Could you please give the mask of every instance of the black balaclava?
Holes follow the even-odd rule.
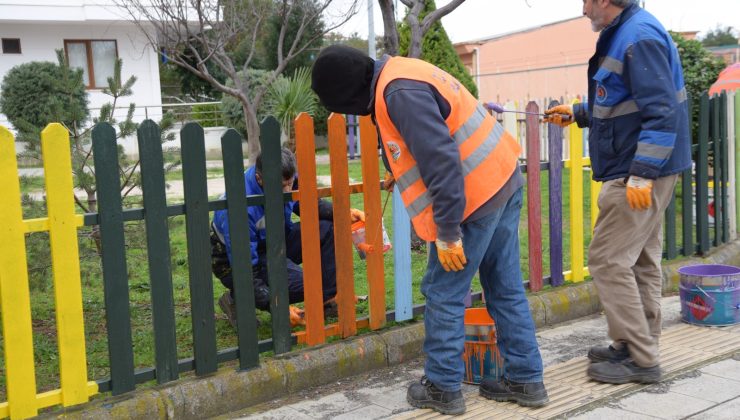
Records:
[[[374,61],[364,53],[356,49],[341,45],[333,45],[323,49],[318,56],[313,66],[312,73],[312,88],[319,98],[322,105],[332,112],[355,115],[368,115],[370,112],[368,108],[370,100],[371,84],[374,72]]]

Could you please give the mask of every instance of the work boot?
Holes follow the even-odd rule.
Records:
[[[655,383],[661,381],[661,370],[659,365],[651,367],[641,367],[635,364],[634,360],[628,359],[621,362],[604,362],[594,363],[590,365],[587,372],[588,376],[596,381],[615,384],[622,384],[630,382],[647,383]]]
[[[324,318],[326,319],[327,318],[334,317],[334,318],[338,317],[338,306],[336,302],[336,298],[334,297],[324,302]]]
[[[597,346],[591,347],[588,353],[588,358],[593,362],[621,362],[629,358],[629,351],[626,344],[619,349],[617,349],[611,345],[607,346]]]
[[[511,381],[505,378],[498,379],[492,378],[484,378],[480,385],[480,395],[488,399],[500,402],[514,401],[521,406],[528,407],[540,407],[546,405],[549,401],[548,395],[543,382],[527,383],[522,383]]]
[[[226,315],[230,324],[235,328],[237,328],[236,313],[236,306],[234,301],[231,296],[229,291],[226,291],[219,299],[218,303],[220,308]]]
[[[449,392],[440,390],[424,375],[420,382],[416,382],[410,385],[407,392],[407,402],[412,406],[418,408],[429,408],[440,413],[448,415],[456,415],[463,414],[466,410],[464,398],[461,391]]]

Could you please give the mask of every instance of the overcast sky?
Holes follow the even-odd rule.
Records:
[[[578,16],[582,14],[582,0],[466,0],[463,4],[442,20],[444,26],[453,43],[489,37]],[[659,19],[667,29],[679,31],[704,31],[715,28],[719,24],[740,29],[740,0],[645,0],[645,8]],[[362,0],[360,12],[339,30],[343,35],[358,31],[365,39],[368,31],[367,0]],[[383,32],[383,25],[379,7],[375,1],[374,5],[375,31],[380,36]],[[437,0],[436,3],[439,8],[450,0]],[[351,0],[337,0],[337,8],[343,3]],[[405,7],[398,2],[400,9]]]

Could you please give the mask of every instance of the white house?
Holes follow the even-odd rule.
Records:
[[[55,49],[63,49],[71,65],[82,68],[89,95],[91,115],[96,116],[99,107],[112,99],[100,91],[107,84],[106,79],[112,75],[115,57],[121,58],[123,62],[122,78],[125,80],[132,75],[136,75],[137,81],[133,88],[133,93],[116,106],[124,113],[131,101],[137,104],[135,119],[140,121],[148,117],[156,120],[161,117],[161,99],[159,75],[159,56],[148,44],[147,38],[135,24],[129,21],[126,12],[115,7],[111,0],[0,0],[0,81],[13,66],[32,61],[56,61]],[[0,113],[0,125],[9,125],[5,116]]]

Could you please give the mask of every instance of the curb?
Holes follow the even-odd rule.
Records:
[[[76,419],[202,419],[240,410],[269,400],[277,396],[332,382],[351,376],[399,364],[423,355],[424,322],[415,321],[409,324],[332,343],[308,348],[261,360],[260,367],[247,371],[235,371],[232,365],[223,367],[217,372],[208,376],[184,378],[165,385],[139,390],[126,395],[103,398],[80,406],[64,408],[41,416]],[[590,281],[528,295],[530,311],[538,328],[575,319],[600,312],[601,307],[595,286]],[[663,266],[663,293],[674,293],[677,289],[679,276],[677,271],[681,266],[701,264],[740,264],[740,239],[716,249],[706,257],[675,260]]]

